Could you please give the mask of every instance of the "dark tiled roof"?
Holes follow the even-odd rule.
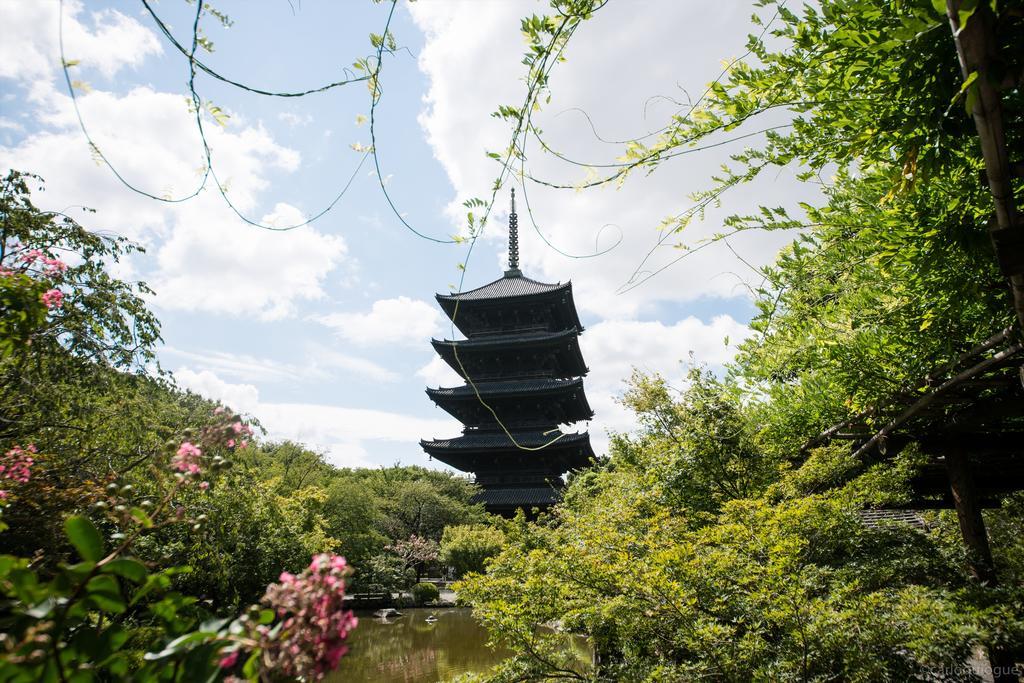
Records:
[[[465,301],[498,298],[506,298],[546,293],[569,287],[569,283],[548,284],[536,281],[521,275],[515,276],[506,275],[498,280],[469,291],[450,294],[437,294],[438,298]]]
[[[476,388],[481,395],[492,395],[515,394],[526,392],[534,392],[575,388],[582,389],[583,382],[582,378],[570,379],[557,379],[542,378],[487,382],[476,382]],[[467,397],[474,397],[476,393],[471,385],[461,385],[463,386],[433,389],[428,389],[428,393],[438,396]]]
[[[486,489],[476,496],[476,500],[490,506],[545,506],[553,504],[560,500],[560,495],[558,491],[550,487],[519,488]]]
[[[903,523],[919,529],[926,530],[928,525],[918,511],[912,510],[867,509],[858,511],[858,515],[866,526],[875,527],[888,523]]]
[[[436,440],[424,440],[420,442],[424,447],[444,449],[490,449],[513,448],[517,445],[532,448],[548,445],[553,448],[563,445],[589,443],[589,434],[585,432],[572,434],[564,434],[559,438],[560,432],[546,434],[542,432],[523,432],[515,434],[516,444],[514,444],[504,432],[482,432],[467,434],[450,439]]]
[[[578,337],[578,332],[576,328],[572,328],[556,332],[534,332],[521,334],[503,335],[497,335],[489,337],[481,337],[462,340],[441,340],[433,339],[432,343],[435,347],[442,346],[465,348],[471,349],[475,348],[504,347],[523,344],[538,343],[542,344],[556,342],[562,339]]]

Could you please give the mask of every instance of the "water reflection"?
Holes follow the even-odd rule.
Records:
[[[441,609],[435,610],[409,609],[400,617],[383,621],[368,613],[359,615],[360,623],[350,637],[351,652],[343,659],[337,672],[326,680],[335,682],[428,683],[447,680],[460,674],[486,671],[511,654],[507,649],[492,650],[486,646],[488,632],[472,618],[469,609]],[[433,624],[426,620],[433,614],[437,619]]]

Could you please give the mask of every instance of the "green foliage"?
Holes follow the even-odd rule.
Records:
[[[481,572],[485,570],[486,561],[500,552],[504,545],[504,535],[501,530],[490,526],[478,525],[460,525],[445,528],[440,545],[440,559],[443,564],[453,567],[457,578],[471,572]]]
[[[407,570],[406,562],[392,553],[382,553],[372,557],[363,567],[360,572],[361,579],[358,585],[362,592],[373,593],[385,592],[390,594],[399,593],[409,588],[414,580],[411,570]]]
[[[415,604],[421,606],[435,602],[439,599],[440,595],[439,589],[432,583],[422,582],[414,585],[411,590]]]
[[[608,464],[571,482],[565,501],[549,523],[531,524],[522,519],[507,525],[505,549],[489,562],[486,575],[472,574],[454,587],[496,637],[521,654],[493,678],[512,681],[525,671],[538,678],[566,668],[604,680],[689,680],[705,677],[727,680],[900,680],[962,663],[978,643],[1013,642],[1021,637],[1024,618],[1012,605],[1020,602],[1019,587],[992,595],[971,582],[963,568],[955,517],[937,515],[929,532],[901,524],[867,527],[856,513],[863,504],[865,481],[824,494],[784,494],[799,471],[782,475],[764,494],[722,501],[714,514],[705,511],[706,496],[698,489],[690,506],[670,467],[652,474],[645,461],[614,451]],[[529,627],[555,621],[567,630],[588,634],[601,662],[598,672],[580,671],[558,635]],[[1019,554],[1023,541],[1002,536],[1004,553]],[[1001,512],[993,518],[1009,524],[1012,516]]]
[[[1008,158],[1024,158],[1024,107],[1019,86],[1024,28],[1021,1],[964,7],[994,13],[993,74],[962,78],[943,3],[826,1],[794,9],[777,0],[759,2],[747,50],[691,105],[673,115],[656,137],[628,142],[615,169],[578,187],[625,181],[635,168],[649,173],[675,156],[742,137],[749,141],[704,191],[694,191],[692,208],[666,220],[660,229],[679,232],[736,188],[773,169],[800,166],[800,177],[823,189],[819,204],[761,208],[753,214],[729,217],[715,242],[747,230],[794,230],[800,233],[763,274],[751,335],[724,380],[693,371],[677,397],[661,378],[635,377],[624,402],[640,416],[640,432],[616,437],[608,463],[573,478],[562,505],[546,522],[509,524],[507,545],[482,575],[470,575],[458,588],[493,632],[521,654],[495,674],[497,681],[552,677],[616,680],[907,680],[959,669],[972,649],[1020,646],[1022,635],[1020,496],[988,514],[1003,588],[980,587],[968,577],[957,523],[950,513],[930,514],[926,531],[903,525],[865,526],[856,514],[863,506],[906,502],[910,481],[924,456],[911,447],[889,462],[857,462],[839,445],[802,453],[800,446],[831,424],[902,392],[913,397],[920,378],[1011,323],[1013,316],[1007,284],[996,268],[987,232],[993,201],[980,179],[981,155],[970,111],[978,77],[1000,77]],[[566,47],[544,39],[583,15],[526,19],[528,79]],[[554,638],[533,626],[551,622],[590,635],[599,657],[598,672],[577,672]],[[524,109],[508,106],[498,111],[522,137],[533,136],[550,151]],[[583,10],[598,11],[605,3],[591,0]]]
[[[759,425],[743,407],[743,397],[736,387],[724,383],[709,372],[694,367],[687,375],[687,391],[675,398],[666,380],[657,376],[650,377],[635,373],[622,402],[637,414],[643,429],[637,436],[618,435],[614,439],[614,447],[620,461],[645,472],[652,482],[661,482],[666,504],[676,509],[710,513],[717,512],[725,502],[758,494],[777,478],[780,465],[778,459],[767,456],[759,450]]]
[[[399,591],[408,587],[407,568],[423,572],[436,558],[436,545],[448,525],[481,523],[486,517],[481,505],[471,502],[477,488],[464,478],[419,467],[391,467],[378,470],[355,470],[339,469],[325,463],[322,456],[293,443],[285,442],[277,444],[263,444],[246,454],[236,470],[265,483],[261,485],[301,522],[296,529],[311,542],[331,540],[333,550],[344,555],[356,569],[351,583],[353,592]],[[426,547],[434,549],[431,557],[425,557],[420,553],[397,556],[385,547],[403,544],[412,537],[421,539]]]

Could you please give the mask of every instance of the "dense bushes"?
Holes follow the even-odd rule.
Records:
[[[443,564],[451,567],[459,578],[470,572],[482,572],[485,568],[486,561],[500,552],[504,544],[504,535],[499,528],[481,525],[462,525],[445,528],[440,545],[440,559]]]
[[[416,583],[412,588],[412,594],[414,602],[417,606],[423,606],[437,601],[440,596],[440,592],[437,586],[432,583],[426,582]]]

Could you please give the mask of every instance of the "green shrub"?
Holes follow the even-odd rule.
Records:
[[[460,525],[446,527],[443,532],[440,548],[441,562],[454,568],[457,577],[461,578],[466,574],[472,572],[482,573],[485,569],[485,564],[488,559],[497,555],[503,548],[505,541],[504,533],[496,528],[483,525]]]
[[[436,602],[440,596],[440,592],[435,584],[423,582],[413,586],[412,591],[414,601],[417,606],[422,606],[429,603]]]

